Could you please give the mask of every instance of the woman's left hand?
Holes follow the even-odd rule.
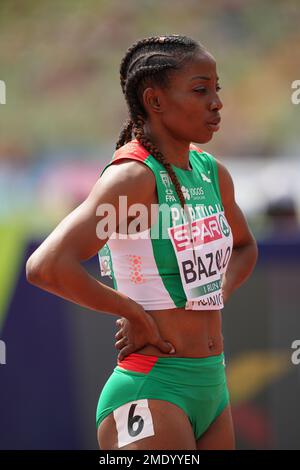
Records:
[[[165,354],[175,354],[176,351],[173,345],[168,341],[161,337],[158,327],[154,319],[146,312],[144,312],[143,323],[139,324],[136,322],[132,322],[123,317],[118,319],[115,324],[120,328],[115,335],[116,340],[115,345],[116,349],[119,350],[118,359],[119,361],[123,360],[126,356],[139,350],[147,344],[153,345]]]

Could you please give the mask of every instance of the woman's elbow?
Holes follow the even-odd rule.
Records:
[[[51,280],[52,274],[51,275],[52,270],[50,264],[46,261],[41,259],[33,253],[29,258],[26,263],[26,278],[29,283],[37,286],[42,287],[49,284]]]

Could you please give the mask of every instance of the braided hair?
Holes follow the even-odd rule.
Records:
[[[125,121],[116,145],[116,150],[131,140],[133,132],[135,137],[149,153],[161,163],[166,170],[174,186],[182,207],[185,212],[185,199],[178,179],[171,165],[157,147],[150,140],[144,133],[144,123],[147,116],[142,101],[143,91],[149,83],[157,85],[162,88],[169,87],[170,73],[175,70],[179,70],[192,58],[194,54],[205,49],[201,44],[185,36],[175,35],[169,35],[167,36],[157,36],[145,38],[134,43],[127,51],[121,62],[120,69],[120,77],[121,87],[127,103],[129,112],[130,119]],[[189,214],[187,213],[188,219],[190,220]]]

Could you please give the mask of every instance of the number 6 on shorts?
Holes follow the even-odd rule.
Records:
[[[118,439],[118,446],[119,448],[140,439],[154,435],[153,422],[147,399],[142,399],[130,402],[129,402],[117,408],[113,413],[116,424]]]

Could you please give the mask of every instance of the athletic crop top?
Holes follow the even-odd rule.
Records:
[[[191,226],[189,225],[172,182],[164,167],[135,139],[115,151],[112,159],[102,170],[101,175],[111,163],[121,159],[132,159],[142,162],[152,170],[155,176],[158,200],[156,219],[149,229],[140,232],[140,236],[123,238],[116,231],[99,252],[101,275],[107,275],[112,278],[114,288],[136,301],[146,310],[169,309],[179,307],[191,310],[214,310],[224,308],[221,286],[223,276],[226,271],[232,251],[233,239],[231,229],[225,217],[219,188],[217,164],[213,156],[201,150],[193,144],[190,145],[189,159],[192,170],[185,170],[172,165],[181,186],[192,221]],[[190,232],[194,238],[191,244]]]

